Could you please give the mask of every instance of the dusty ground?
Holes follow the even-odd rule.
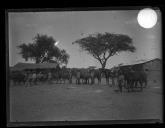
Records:
[[[106,85],[77,85],[73,84],[71,85],[67,84],[63,85],[51,84],[41,84],[41,85],[29,87],[19,86],[11,86],[9,94],[10,94],[10,120],[13,121],[62,121],[66,120],[70,121],[93,120],[119,120],[123,119],[125,120],[130,119],[128,120],[135,119],[162,119],[162,94],[161,90],[162,90],[160,86],[149,86],[142,91],[144,92],[135,92],[127,93],[125,90],[122,94],[113,90],[115,89]]]

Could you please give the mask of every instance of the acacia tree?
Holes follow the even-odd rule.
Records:
[[[134,46],[133,45],[132,39],[127,35],[119,34],[115,34],[106,32],[104,33],[91,34],[86,37],[79,39],[73,42],[72,44],[79,44],[79,45],[81,49],[86,51],[96,59],[99,61],[102,67],[102,69],[105,69],[106,64],[108,59],[112,56],[116,55],[121,52],[123,51],[134,52],[136,50]]]
[[[22,50],[21,51],[20,53],[25,60],[26,61],[28,61],[28,58],[36,62],[34,63],[41,63],[46,62],[62,64],[67,64],[68,62],[69,56],[64,49],[60,49],[56,46],[54,45],[56,41],[53,37],[45,35],[38,34],[33,38],[33,42],[28,44],[23,43],[17,47]]]

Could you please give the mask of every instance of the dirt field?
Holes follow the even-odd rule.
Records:
[[[116,92],[112,87],[105,85],[79,85],[71,84],[73,85],[65,84],[41,84],[39,85],[30,87],[18,86],[11,86],[9,94],[10,94],[10,121],[54,121],[71,121],[94,120],[115,120],[148,119],[162,119],[162,94],[161,90],[162,90],[160,86],[149,86],[142,91],[144,92],[135,92],[127,93],[126,90],[122,93]]]

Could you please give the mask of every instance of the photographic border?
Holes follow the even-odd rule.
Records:
[[[81,7],[75,8],[77,7],[69,8],[71,7],[65,8],[33,8],[15,9],[6,9],[5,12],[5,37],[6,45],[5,43],[6,49],[5,47],[6,53],[5,52],[6,66],[6,103],[7,121],[7,125],[8,127],[23,126],[54,126],[79,125],[102,125],[121,124],[136,124],[157,123],[161,123],[161,121],[156,119],[143,120],[107,120],[101,121],[103,120],[91,121],[52,121],[26,122],[10,122],[9,117],[10,117],[10,113],[9,92],[9,75],[8,77],[9,71],[9,48],[8,23],[8,13],[13,12],[43,12],[68,11],[97,11],[116,10],[129,10],[142,9],[147,7],[161,10],[162,13],[162,9],[158,7],[148,6],[123,6],[121,7]],[[162,31],[162,39],[163,37],[163,29]],[[162,52],[164,46],[162,42],[163,47],[162,48]],[[162,22],[162,27],[163,25],[163,20]],[[164,103],[163,101],[163,105],[164,107]],[[163,43],[163,38],[162,41]],[[164,91],[164,86],[163,89]]]

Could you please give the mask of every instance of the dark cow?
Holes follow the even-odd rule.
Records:
[[[131,91],[133,91],[133,88],[137,87],[138,82],[140,84],[141,92],[143,89],[143,84],[144,82],[146,87],[147,83],[147,74],[142,70],[136,71],[134,70],[130,67],[123,67],[125,68],[120,68],[120,72],[124,75],[124,78],[127,84],[125,86],[128,90],[129,93],[131,88]]]
[[[24,72],[22,71],[13,71],[12,73],[11,71],[10,78],[13,82],[15,86],[16,85],[23,83],[24,85],[26,81],[26,76]]]
[[[60,83],[59,82],[61,83],[62,76],[61,69],[59,68],[55,69],[52,71],[52,79],[56,81],[56,83]]]
[[[144,70],[142,65],[140,64],[132,66],[132,71],[136,74],[135,77],[135,87],[137,87],[138,81],[139,83],[142,87],[146,87],[147,85],[147,74]],[[142,85],[145,84],[145,86]]]
[[[80,72],[80,79],[82,79],[82,83],[85,84],[89,84],[89,80],[91,79],[91,75],[89,69],[81,69]]]
[[[76,84],[89,84],[90,79],[92,82],[92,78],[91,73],[89,69],[84,69],[86,68],[79,69],[73,68],[71,72],[72,77],[75,77],[76,81]]]
[[[50,84],[51,84],[53,79],[52,74],[52,70],[50,68],[48,71],[47,69],[45,76],[46,74],[46,80],[44,81],[46,81]]]
[[[72,68],[71,73],[71,77],[76,79],[76,84],[80,84],[80,69],[74,68]]]
[[[48,79],[48,72],[45,70],[43,70],[42,73],[42,79],[41,77],[42,82],[46,82]]]
[[[118,80],[118,69],[116,68],[112,68],[111,71],[111,77],[112,83],[112,87],[116,87],[114,86],[118,84],[116,83]]]
[[[102,72],[106,80],[106,84],[109,85],[109,80],[112,76],[111,70],[109,69],[103,69]]]
[[[68,80],[70,84],[71,82],[72,84],[72,79],[71,70],[67,68],[62,68],[59,73],[60,76],[62,81],[63,81],[64,85],[66,81],[67,80]]]
[[[36,71],[32,70],[34,71],[28,71],[26,77],[26,85],[25,83],[26,87],[29,86],[36,85],[37,83],[37,78]]]
[[[72,84],[72,71],[69,67],[66,71],[66,79],[70,82],[68,83]]]
[[[41,71],[37,73],[37,83],[40,82],[42,82],[43,76],[43,75],[42,71]]]
[[[146,88],[147,84],[147,74],[143,71],[132,71],[130,75],[132,75],[133,79],[132,77],[133,80],[132,81],[133,84],[131,85],[136,88],[137,88],[138,82],[140,84],[141,92],[143,89],[143,83],[144,83]]]
[[[92,82],[90,83],[94,84],[94,80],[97,79],[98,80],[98,84],[101,84],[101,80],[102,74],[101,69],[93,69],[92,71],[91,69],[91,74]]]

